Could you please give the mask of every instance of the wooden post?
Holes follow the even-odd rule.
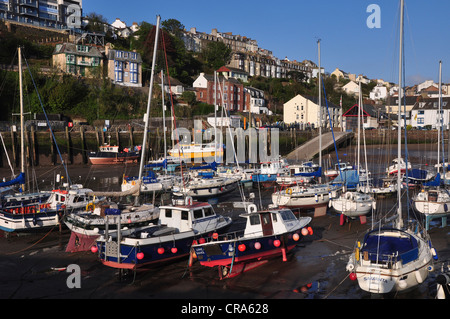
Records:
[[[56,161],[55,146],[52,133],[53,132],[49,131],[50,138],[51,152],[51,160],[54,166],[55,164],[56,166]]]
[[[82,156],[82,160],[83,164],[86,164],[87,162],[87,157],[85,143],[84,130],[82,126],[80,126],[80,132],[81,144]]]
[[[128,126],[129,130],[130,146],[134,146],[133,133],[133,127],[131,127],[131,125]]]
[[[31,127],[31,143],[32,147],[33,161],[34,165],[39,165],[38,146],[37,148],[36,141],[36,134],[35,129],[33,124]]]
[[[24,134],[26,142],[26,157],[25,161],[27,166],[33,166],[31,151],[29,136],[28,132],[25,126],[24,128]]]
[[[116,128],[116,134],[117,146],[119,146],[119,150],[121,150],[120,139],[119,134],[119,130],[117,126]]]
[[[69,129],[66,125],[65,130],[66,142],[67,148],[67,152],[68,162],[69,160],[72,165],[73,163],[73,159],[71,145],[71,141],[69,131]]]

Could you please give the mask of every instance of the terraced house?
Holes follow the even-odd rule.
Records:
[[[103,67],[103,55],[97,47],[78,44],[66,43],[56,45],[53,55],[53,66],[65,73],[86,77],[91,77],[97,72],[101,72]]]
[[[105,47],[105,54],[107,61],[107,70],[108,78],[115,84],[132,87],[142,87],[142,59],[140,54],[136,52],[125,51],[121,50],[113,50],[108,43]]]

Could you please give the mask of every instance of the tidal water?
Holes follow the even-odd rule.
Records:
[[[304,239],[294,250],[286,263],[277,259],[237,277],[220,281],[216,269],[206,268],[196,264],[191,268],[187,268],[187,260],[182,260],[154,269],[118,278],[117,271],[103,266],[91,252],[70,254],[63,251],[69,235],[67,231],[19,236],[0,237],[0,298],[100,298],[197,299],[365,299],[378,298],[360,290],[357,283],[348,280],[345,266],[356,242],[372,224],[370,215],[367,224],[363,225],[356,219],[343,226],[339,225],[339,217],[334,211],[328,211],[326,216],[313,219],[311,223],[315,234]],[[79,183],[86,187],[100,191],[119,191],[123,176],[138,175],[137,164],[112,166],[68,165],[68,176],[63,166],[47,166],[28,169],[28,175],[33,177],[32,185],[42,190],[60,186],[64,182]],[[367,164],[374,179],[384,177],[386,168],[396,156],[396,145],[391,146],[366,146]],[[414,167],[433,168],[437,161],[436,145],[408,145],[408,158]],[[83,282],[81,289],[70,290],[64,285],[67,274],[62,273],[56,274],[50,268],[76,262],[82,266]],[[217,213],[233,217],[236,227],[244,227],[239,215],[243,211],[234,207],[232,202],[241,201],[240,192],[236,191],[218,200],[214,205]],[[442,262],[450,260],[448,229],[440,227],[440,222],[432,222],[430,233],[440,249]],[[434,275],[430,275],[426,282],[413,291],[387,298],[404,299],[433,299],[435,295]],[[270,204],[272,189],[245,188],[244,194],[254,193],[256,203]],[[356,162],[356,145],[338,150],[338,156],[341,161]],[[377,203],[377,209],[390,209],[395,206],[396,198],[386,198]],[[324,163],[335,163],[337,155],[333,152],[323,156]],[[158,203],[159,198],[149,194],[143,201]],[[2,177],[9,178],[11,171],[4,167],[0,172]],[[362,150],[360,160],[364,167],[366,157]],[[47,287],[44,294],[41,288],[43,284]],[[301,214],[313,216],[310,211]]]

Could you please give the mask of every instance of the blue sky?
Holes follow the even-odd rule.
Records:
[[[181,22],[188,30],[194,26],[199,32],[210,33],[215,27],[220,32],[230,32],[257,40],[259,47],[272,51],[276,57],[300,61],[307,59],[318,63],[317,40],[321,38],[321,62],[327,72],[333,72],[336,67],[350,73],[363,74],[372,79],[379,78],[398,83],[398,58],[399,0],[294,0],[264,1],[246,0],[210,1],[200,0],[196,1],[174,0],[169,1],[141,0],[83,0],[83,14],[94,12],[103,15],[111,24],[117,17],[129,25],[146,21],[152,24],[156,23],[156,16],[160,15],[162,20],[175,19]],[[448,16],[450,9],[450,1],[436,0],[421,1],[417,0],[405,0],[405,48],[407,85],[416,84],[429,79],[438,82],[439,60],[443,61],[443,81],[450,84],[450,20]],[[380,8],[381,27],[372,29],[367,26],[366,22],[371,13],[366,12],[369,4],[377,4]]]

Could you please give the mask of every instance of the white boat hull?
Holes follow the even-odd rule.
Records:
[[[336,198],[331,199],[329,205],[333,207],[337,211],[345,215],[345,216],[353,218],[367,215],[371,210],[376,208],[375,200],[371,197],[364,194],[357,194],[358,197],[362,197],[360,199],[356,198],[354,192],[348,192]]]

